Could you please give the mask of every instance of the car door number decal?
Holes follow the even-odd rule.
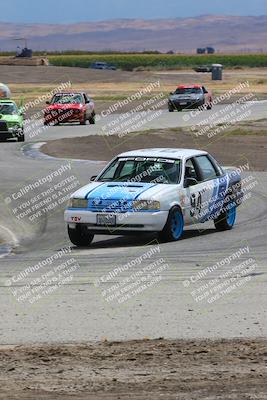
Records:
[[[193,193],[190,198],[190,202],[191,206],[190,209],[190,215],[191,217],[195,217],[195,216],[200,214],[201,213],[202,203],[202,196],[201,192],[197,192],[199,193]]]

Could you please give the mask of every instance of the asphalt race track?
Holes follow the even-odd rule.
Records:
[[[178,127],[188,127],[210,124],[215,125],[223,122],[222,118],[228,117],[224,122],[233,121],[234,117],[238,123],[238,121],[258,120],[266,118],[267,100],[253,102],[246,102],[244,108],[238,104],[229,105],[223,104],[214,106],[212,110],[207,111],[203,111],[199,113],[195,110],[189,110],[181,112],[176,112],[170,113],[166,110],[161,109],[148,112],[143,116],[139,113],[134,113],[132,119],[129,118],[133,125],[138,123],[141,119],[144,122],[138,130],[173,128]],[[42,120],[29,123],[28,122],[25,137],[32,142],[37,141],[45,141],[57,138],[58,139],[66,137],[85,136],[89,134],[96,135],[100,135],[112,133],[112,121],[116,122],[115,127],[120,128],[119,118],[119,114],[114,114],[105,116],[104,112],[104,116],[98,115],[97,118],[99,118],[96,125],[87,126],[76,126],[74,130],[73,125],[65,125],[63,130],[58,127],[43,127]],[[229,116],[229,107],[231,107],[231,111],[237,115]],[[115,133],[123,132],[123,130],[119,130]]]
[[[0,235],[14,244],[6,255],[7,245],[3,249],[0,272],[0,339],[2,344],[46,342],[76,342],[109,339],[168,338],[262,337],[267,335],[266,259],[267,216],[267,172],[244,172],[244,177],[252,176],[251,180],[255,182],[249,198],[238,210],[237,224],[233,230],[228,232],[216,232],[212,224],[187,228],[182,240],[175,243],[158,244],[155,236],[135,237],[97,236],[90,248],[66,250],[70,244],[63,219],[63,204],[32,221],[22,213],[18,219],[18,206],[25,203],[36,204],[35,197],[49,190],[52,183],[48,181],[28,191],[24,187],[68,165],[70,169],[59,178],[74,176],[80,187],[102,168],[103,163],[60,160],[30,157],[22,151],[23,143],[0,143],[1,190],[0,207],[1,216]],[[121,275],[115,275],[106,283],[100,283],[101,278],[120,265],[125,265],[138,258],[142,259],[142,267],[149,265],[152,259],[143,257],[150,249],[156,249],[153,258],[164,261],[165,268],[162,272],[162,280],[146,290],[119,304],[116,300],[106,301],[106,293],[111,286],[141,267],[137,264]],[[18,292],[23,298],[24,286],[31,283],[31,288],[39,284],[32,281],[40,275],[27,272],[29,268],[54,256],[61,249],[61,263],[72,259],[76,267],[71,280],[33,303],[18,298]],[[107,124],[108,118],[100,121],[94,126],[64,126],[51,127],[34,137],[26,137],[26,141],[36,142],[66,137],[102,133],[103,124]],[[192,118],[188,112],[170,114],[164,111],[158,118],[148,123],[144,128],[168,127],[194,125],[201,121],[196,117]],[[232,290],[226,285],[224,295],[210,303],[201,297],[209,288],[214,287],[215,278],[220,283],[226,282],[230,275],[231,286],[240,281],[239,270],[234,267],[251,259],[254,267],[242,273],[243,283]],[[266,118],[266,102],[252,103],[252,114],[249,119]],[[200,277],[199,272],[214,265],[218,267]],[[52,268],[50,263],[40,269],[44,275]],[[53,281],[47,287],[53,287]]]

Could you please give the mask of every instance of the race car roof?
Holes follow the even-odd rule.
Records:
[[[127,152],[119,154],[118,157],[146,157],[167,158],[185,158],[192,157],[200,155],[204,155],[208,152],[193,149],[173,148],[150,148],[148,149],[141,149]]]
[[[200,88],[203,86],[199,85],[178,85],[177,88],[182,88],[180,89],[185,88]]]
[[[16,105],[15,101],[8,99],[4,99],[0,98],[0,102],[3,103],[15,104]]]
[[[64,92],[58,92],[54,94],[54,96],[59,95],[71,95],[69,96],[80,94],[85,94],[85,92],[83,91],[66,91]]]

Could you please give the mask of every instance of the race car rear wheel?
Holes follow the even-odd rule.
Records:
[[[69,238],[72,243],[78,247],[82,247],[90,245],[94,237],[94,235],[89,232],[88,231],[86,226],[80,225],[78,223],[74,229],[68,226],[68,232]]]
[[[161,241],[176,241],[180,239],[183,233],[184,226],[184,222],[183,215],[179,207],[175,206],[170,210],[168,218],[164,228],[159,234],[159,237]]]
[[[233,202],[232,204],[229,204],[226,211],[222,212],[214,221],[215,226],[218,231],[231,230],[233,227],[235,223],[236,217],[236,206]]]

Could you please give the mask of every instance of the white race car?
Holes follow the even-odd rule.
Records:
[[[185,225],[191,225],[213,220],[217,230],[230,230],[235,223],[237,206],[241,204],[243,195],[241,187],[241,178],[238,169],[221,167],[213,157],[204,151],[188,149],[164,148],[138,150],[123,153],[114,158],[98,176],[90,178],[92,182],[75,192],[69,201],[64,217],[67,224],[69,237],[72,243],[77,246],[85,246],[91,243],[95,234],[114,234],[118,235],[135,234],[150,232],[157,232],[162,241],[173,241],[181,238]]]

